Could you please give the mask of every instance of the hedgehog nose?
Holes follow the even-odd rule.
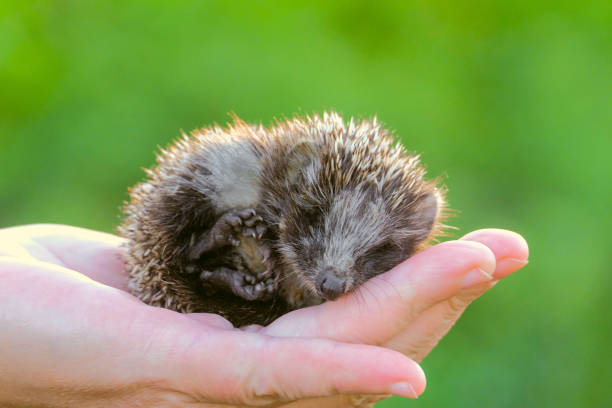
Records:
[[[344,293],[346,288],[346,278],[339,276],[340,274],[334,268],[328,267],[318,275],[317,286],[316,284],[318,295],[327,300],[334,300]]]

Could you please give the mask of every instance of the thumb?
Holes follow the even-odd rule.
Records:
[[[206,333],[182,351],[182,356],[173,353],[174,364],[167,367],[172,371],[170,376],[175,382],[175,387],[194,397],[194,402],[210,402],[249,405],[261,405],[304,398],[356,393],[371,394],[392,394],[415,398],[425,390],[425,376],[418,364],[398,352],[374,346],[342,343],[328,340],[311,338],[279,338],[235,330],[206,329]]]

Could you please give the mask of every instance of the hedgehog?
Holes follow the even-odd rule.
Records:
[[[367,280],[390,269],[424,248],[443,233],[446,214],[445,190],[437,180],[428,180],[418,155],[408,153],[376,119],[351,119],[347,122],[334,111],[277,121],[270,127],[248,124],[236,117],[224,128],[217,125],[186,134],[158,154],[156,167],[145,170],[148,178],[129,190],[130,197],[124,208],[125,217],[118,231],[125,238],[126,260],[130,291],[145,303],[185,313],[203,312],[220,314],[237,327],[253,324],[265,325],[291,310],[333,300],[356,289]]]

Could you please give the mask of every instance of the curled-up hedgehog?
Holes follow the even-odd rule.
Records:
[[[146,171],[148,178],[130,190],[130,201],[123,207],[126,216],[119,230],[125,241],[131,292],[148,304],[183,312],[209,312],[222,315],[235,325],[266,324],[288,311],[334,299],[355,289],[366,280],[390,269],[423,248],[441,232],[445,205],[444,190],[433,181],[427,181],[418,156],[407,153],[376,120],[351,120],[346,124],[340,115],[334,112],[321,116],[288,119],[268,128],[247,124],[237,119],[225,129],[217,126],[194,131],[190,136],[185,135],[157,156],[157,167]]]

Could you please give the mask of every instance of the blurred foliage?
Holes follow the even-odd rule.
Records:
[[[463,233],[481,227],[503,227],[521,232],[531,244],[531,264],[478,301],[423,365],[428,375],[428,391],[412,406],[497,407],[612,407],[610,364],[612,327],[607,310],[611,284],[612,131],[612,4],[608,1],[450,1],[378,2],[356,1],[319,2],[141,1],[3,1],[0,9],[0,226],[51,221],[113,232],[128,187],[144,177],[141,167],[153,165],[156,146],[168,144],[180,131],[227,121],[232,110],[247,121],[270,123],[273,118],[334,108],[347,115],[378,115],[411,150],[421,152],[431,174],[444,177],[452,207],[461,211],[452,222]],[[407,402],[397,398],[378,404],[382,407],[399,406]]]

